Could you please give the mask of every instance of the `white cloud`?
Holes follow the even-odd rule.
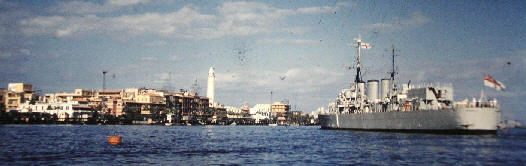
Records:
[[[113,5],[122,6],[126,6],[133,5],[141,3],[147,3],[151,1],[149,0],[109,0],[108,3]]]
[[[298,13],[307,14],[314,14],[327,13],[331,13],[339,11],[343,7],[352,7],[356,5],[355,3],[347,2],[340,2],[334,6],[319,6],[311,7],[299,8],[296,10]]]
[[[246,2],[242,1],[240,2],[226,2],[217,8],[219,14],[218,21],[219,21],[215,28],[207,29],[202,29],[204,33],[214,37],[219,37],[231,35],[242,36],[265,33],[269,33],[275,30],[271,27],[275,27],[277,23],[283,20],[288,16],[294,14],[294,10],[275,8],[263,3],[255,2]]]
[[[214,20],[216,16],[203,14],[197,12],[197,8],[190,6],[186,6],[175,12],[165,14],[153,13],[148,13],[137,15],[119,16],[121,17],[110,18],[106,19],[112,30],[123,31],[133,35],[148,34],[154,34],[162,36],[173,35],[176,37],[187,38],[191,37],[195,35],[193,30],[196,28],[200,28],[208,22]]]
[[[255,74],[243,72],[222,73],[220,72],[216,73],[216,81],[219,86],[217,87],[229,91],[234,91],[242,89],[249,91],[254,88],[263,89],[267,89],[284,90],[293,92],[304,93],[318,89],[317,87],[325,86],[343,81],[344,77],[343,71],[339,72],[317,67],[311,68],[294,68],[283,71],[259,71]],[[252,92],[242,92],[250,94]]]
[[[67,2],[64,2],[60,3],[55,7],[51,8],[51,11],[56,12],[62,13],[79,14],[85,14],[102,13],[113,12],[111,11],[117,10],[116,6],[109,5],[96,3],[80,1],[71,1]]]
[[[155,61],[158,59],[155,57],[150,56],[147,56],[139,58],[144,61]]]
[[[301,13],[319,13],[335,11],[335,8],[326,6],[322,6],[324,7],[313,7],[303,8],[299,8],[297,11]]]
[[[319,41],[315,40],[307,39],[294,39],[276,38],[266,38],[258,41],[259,43],[272,44],[319,44]]]
[[[0,52],[0,58],[6,58],[11,57],[11,53],[7,52]]]
[[[157,47],[166,46],[168,43],[165,41],[151,41],[153,42],[149,42],[145,44],[146,46],[151,47]]]
[[[59,37],[69,36],[73,34],[91,31],[100,28],[102,20],[96,16],[92,15],[85,16],[75,16],[71,17],[53,16],[39,16],[34,18],[21,20],[20,23],[22,26],[21,32],[27,35],[37,35],[35,36],[47,35]]]
[[[368,30],[381,31],[385,31],[389,32],[394,31],[398,31],[420,27],[432,21],[430,19],[419,12],[415,12],[408,18],[395,18],[390,22],[385,22],[370,24],[363,27]]]
[[[122,9],[126,7],[132,6],[138,4],[151,2],[148,0],[111,0],[101,3],[97,3],[89,1],[76,1],[60,2],[57,6],[50,8],[50,11],[55,12],[61,13],[76,14],[87,14],[104,13],[108,13]]]
[[[179,56],[172,56],[168,59],[170,59],[170,61],[180,61],[181,59],[181,57]]]
[[[202,25],[209,20],[213,20],[215,16],[201,14],[196,11],[197,9],[190,6],[185,6],[179,10],[171,13],[162,14],[158,13],[148,13],[136,15],[127,15],[115,17],[100,17],[93,15],[64,17],[62,16],[41,16],[29,19],[20,20],[22,27],[22,32],[27,35],[50,35],[58,37],[63,37],[86,33],[97,33],[104,32],[112,34],[125,35],[131,35],[154,34],[162,36],[171,35],[184,38],[189,37],[193,35],[191,30],[197,26]]]
[[[303,33],[308,29],[300,27],[292,27],[278,28],[288,17],[301,14],[316,14],[339,11],[342,7],[350,5],[347,3],[339,3],[335,6],[319,6],[294,9],[284,9],[270,6],[264,3],[254,2],[246,2],[242,1],[240,2],[227,2],[218,8],[221,21],[215,29],[207,29],[210,36],[220,37],[230,35],[243,36],[281,31],[299,33]]]
[[[0,50],[0,58],[7,58],[19,56],[28,56],[32,55],[32,53],[29,49],[23,48],[15,48],[13,49],[8,49]]]
[[[24,49],[21,49],[18,51],[24,55],[31,55],[31,51],[27,49],[23,48]]]
[[[226,2],[216,8],[218,14],[205,14],[199,11],[199,8],[193,5],[187,5],[178,10],[168,13],[147,13],[131,15],[112,16],[102,17],[95,15],[40,16],[24,19],[19,22],[21,26],[21,31],[27,35],[49,35],[57,37],[64,37],[73,36],[86,33],[92,34],[103,33],[107,33],[118,36],[156,35],[163,37],[199,39],[203,39],[218,38],[226,36],[244,36],[276,32],[299,33],[304,33],[310,29],[299,27],[287,27],[284,21],[290,16],[301,14],[315,14],[325,12],[331,12],[340,10],[344,3],[339,3],[335,6],[330,6],[312,7],[295,9],[284,9],[271,6],[264,3],[240,1],[242,2]],[[103,4],[99,4],[90,2],[74,1],[59,4],[55,9],[59,12],[66,13],[76,13],[78,14],[110,12],[121,6],[148,2],[147,1],[112,1]],[[309,41],[303,41],[297,40],[291,42],[300,43]]]

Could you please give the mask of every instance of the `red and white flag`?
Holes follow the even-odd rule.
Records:
[[[501,82],[494,79],[490,76],[488,74],[484,73],[484,85],[490,87],[495,88],[497,90],[502,91],[506,89],[506,88]]]
[[[361,46],[361,48],[366,49],[366,50],[371,48],[371,45],[368,43],[362,43]]]

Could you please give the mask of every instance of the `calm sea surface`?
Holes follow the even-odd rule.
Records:
[[[235,126],[101,126],[79,125],[0,125],[0,165],[19,165],[23,164],[48,165],[148,165],[152,164],[163,165],[198,165],[221,164],[324,165],[347,164],[376,164],[380,165],[431,164],[447,165],[456,164],[494,165],[526,165],[526,129],[515,129],[492,136],[476,136],[393,133],[322,130],[317,127],[301,127]],[[123,138],[123,144],[115,146],[107,144],[107,136],[115,132]]]

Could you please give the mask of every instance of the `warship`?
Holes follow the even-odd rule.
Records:
[[[410,83],[398,85],[395,79],[396,71],[394,66],[395,50],[393,45],[392,54],[392,71],[389,72],[390,77],[378,80],[369,80],[366,82],[362,80],[360,59],[361,48],[366,49],[370,48],[370,44],[362,42],[361,38],[355,38],[357,51],[356,62],[354,68],[357,72],[354,80],[347,89],[342,89],[338,96],[334,102],[329,103],[327,111],[319,115],[319,121],[322,129],[339,129],[356,130],[402,132],[443,133],[452,134],[493,134],[497,133],[501,112],[496,99],[491,100],[487,100],[482,93],[480,99],[454,101],[453,88],[452,84],[434,84],[412,85]]]

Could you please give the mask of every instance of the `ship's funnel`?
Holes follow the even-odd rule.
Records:
[[[363,98],[365,94],[365,83],[363,82],[358,82],[357,86],[358,84],[358,90],[361,97]]]
[[[379,81],[377,80],[368,80],[367,85],[367,94],[368,100],[373,102],[377,102],[378,96],[378,85]]]
[[[381,87],[382,85],[381,90],[381,100],[383,100],[387,98],[389,93],[390,81],[389,79],[382,79],[381,82]]]

